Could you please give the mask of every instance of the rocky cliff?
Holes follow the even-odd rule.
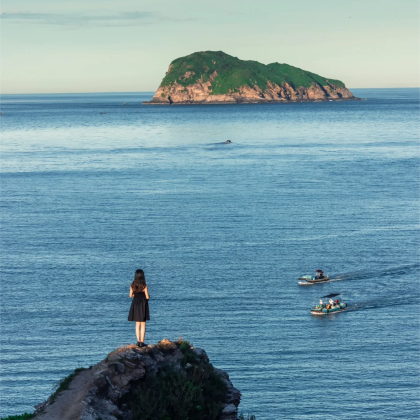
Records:
[[[56,392],[45,402],[36,406],[35,420],[117,420],[168,419],[174,420],[188,418],[192,420],[207,419],[236,420],[241,394],[232,384],[227,373],[212,366],[204,349],[193,348],[187,341],[172,342],[168,340],[163,340],[157,344],[141,348],[133,345],[122,347],[111,353],[103,361],[92,367],[73,374],[67,389]]]
[[[249,103],[342,100],[356,99],[341,81],[322,77],[314,73],[291,66],[287,64],[273,63],[265,65],[255,61],[244,61],[220,51],[206,51],[194,53],[188,56],[179,58],[173,61],[152,100],[143,104],[200,104],[223,103]]]

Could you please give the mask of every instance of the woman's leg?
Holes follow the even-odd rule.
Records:
[[[138,343],[140,340],[140,329],[141,325],[140,325],[141,323],[140,322],[136,322],[136,335]]]
[[[144,343],[146,328],[146,322],[142,322],[138,324],[141,324],[141,330],[140,339],[139,341],[143,343]]]

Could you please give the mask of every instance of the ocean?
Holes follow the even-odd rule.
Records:
[[[2,95],[1,121],[1,415],[21,414],[48,397],[60,379],[77,368],[96,364],[118,346],[136,342],[133,324],[126,321],[130,304],[129,287],[137,268],[144,268],[150,293],[151,321],[147,324],[146,343],[181,337],[206,350],[212,363],[228,372],[234,385],[243,393],[239,412],[256,415],[257,420],[347,418],[373,419],[417,419],[420,413],[419,344],[419,89],[351,89],[362,101],[246,105],[144,106],[154,93]],[[309,309],[328,293],[340,293],[350,306],[347,312],[321,317],[311,316]],[[321,268],[335,281],[306,287],[297,285],[298,277],[313,273]]]

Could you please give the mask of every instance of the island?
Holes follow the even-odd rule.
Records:
[[[244,61],[220,51],[203,51],[173,60],[166,74],[152,99],[142,103],[149,105],[200,104],[232,104],[255,103],[276,103],[322,101],[337,101],[358,99],[346,87],[342,81],[320,76],[316,74],[287,64],[273,63],[266,65],[256,61]]]

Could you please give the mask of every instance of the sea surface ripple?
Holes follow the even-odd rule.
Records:
[[[362,101],[270,105],[142,106],[151,93],[36,95],[2,95],[1,122],[1,415],[21,414],[46,398],[59,380],[76,368],[97,363],[118,346],[135,342],[134,326],[126,321],[130,302],[128,292],[135,268],[144,268],[151,295],[147,342],[183,337],[206,350],[215,366],[225,369],[242,393],[241,412],[255,414],[258,420],[347,418],[376,419],[413,419],[419,417],[419,144],[418,131],[419,93],[417,89],[353,89]],[[329,292],[341,292],[351,308],[347,312],[319,318],[311,316],[308,308]],[[298,287],[297,277],[312,273],[320,267],[336,281],[308,287]]]

